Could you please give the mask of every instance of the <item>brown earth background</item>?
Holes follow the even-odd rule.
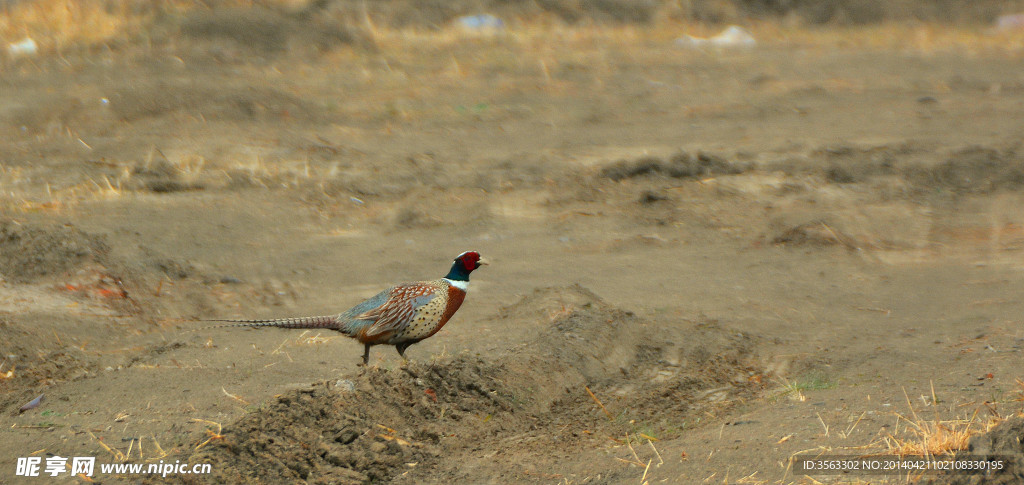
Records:
[[[619,0],[455,1],[7,1],[0,4],[0,343],[0,483],[728,483],[1020,483],[1024,478],[1024,329],[1024,29],[994,28],[1000,16],[1024,11],[1020,1],[623,1]],[[456,254],[473,248],[493,262],[476,273],[464,307],[439,334],[410,348],[408,364],[389,348],[374,348],[369,368],[358,368],[361,345],[329,331],[210,329],[202,320],[335,314],[394,283],[442,276]],[[926,474],[805,476],[792,471],[791,456],[952,453],[1005,457],[1012,471],[995,477]],[[213,474],[15,477],[17,458],[95,456],[100,463],[210,463]],[[742,25],[758,41],[755,47],[692,46],[677,39],[714,36],[730,24]],[[484,13],[501,18],[502,28],[480,32],[459,27],[459,17]],[[37,45],[32,54],[6,48],[28,37]]]

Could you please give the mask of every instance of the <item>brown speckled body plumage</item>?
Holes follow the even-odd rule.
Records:
[[[373,345],[380,344],[401,345],[414,343],[431,336],[441,329],[459,308],[465,297],[466,292],[454,286],[443,278],[437,280],[403,284],[387,289],[384,303],[358,315],[350,315],[348,319],[354,322],[343,331],[363,343]],[[345,319],[343,314],[335,318],[339,320]]]
[[[215,320],[235,323],[229,326],[329,329],[338,331],[364,344],[363,365],[368,363],[370,346],[383,344],[394,345],[401,356],[405,359],[405,350],[411,345],[435,334],[449,321],[464,301],[470,273],[484,264],[477,252],[469,251],[459,255],[454,262],[451,270],[446,277],[435,280],[400,284],[387,289],[340,314],[327,316],[256,320]]]

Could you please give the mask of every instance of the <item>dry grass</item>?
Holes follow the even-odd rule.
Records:
[[[996,403],[968,403],[942,409],[937,405],[941,403],[932,387],[931,395],[922,398],[933,417],[929,418],[920,415],[905,390],[903,391],[908,410],[907,414],[893,413],[896,421],[890,432],[884,430],[868,444],[849,446],[822,446],[797,451],[791,454],[789,462],[791,467],[794,458],[800,456],[836,455],[873,456],[883,455],[905,457],[942,457],[955,456],[968,449],[969,442],[974,437],[988,432],[1008,418],[995,411]],[[858,418],[850,417],[852,424],[843,432],[837,434],[844,440],[849,439],[853,431],[860,423],[866,413],[862,413]],[[966,416],[948,417],[952,414],[959,414],[961,409],[973,405],[975,410]],[[1024,402],[1024,381],[1020,381],[1020,390],[1016,393],[1019,398],[1010,402]],[[828,427],[819,415],[819,420],[825,429],[823,436],[829,435]],[[1024,409],[1009,414],[1024,415]],[[788,436],[778,442],[788,441]],[[804,480],[813,480],[810,476]]]
[[[997,33],[986,29],[970,28],[933,24],[923,24],[887,23],[853,27],[793,28],[771,23],[762,23],[754,29],[755,37],[775,44],[812,47],[896,50],[923,53],[950,51],[973,53],[1019,53],[1024,51],[1024,32],[1009,32]]]
[[[121,1],[86,0],[36,0],[29,2],[18,2],[8,8],[4,15],[0,15],[0,40],[9,43],[28,37],[34,39],[43,51],[59,50],[75,44],[94,44],[137,32],[151,22],[150,15],[140,16],[131,12],[127,2]]]
[[[614,420],[614,416],[609,412],[603,404],[590,389],[589,387],[585,386],[585,389],[591,398],[597,403],[600,408],[607,416],[610,420]]]
[[[192,418],[191,422],[203,423],[206,427],[206,433],[208,437],[206,440],[198,444],[193,450],[198,450],[207,445],[212,441],[217,440],[224,440],[223,429],[221,423],[197,418]],[[215,433],[212,426],[216,426],[217,430]]]
[[[997,419],[979,420],[974,417],[967,419],[941,420],[941,419],[926,420],[899,415],[899,423],[903,425],[905,438],[898,438],[893,435],[887,436],[884,440],[889,453],[900,456],[932,456],[951,455],[966,449],[971,438],[976,435],[985,433],[1001,421]]]
[[[945,419],[941,418],[936,408],[932,419],[921,418],[904,390],[907,405],[910,412],[909,417],[896,412],[897,421],[892,432],[882,438],[888,453],[900,456],[930,456],[953,455],[967,449],[971,438],[977,435],[986,433],[1006,419],[995,412],[990,412],[988,418],[980,417],[980,407],[968,417]],[[928,405],[934,408],[938,401],[932,389],[932,400]]]
[[[700,37],[714,36],[722,30],[723,26],[666,20],[650,25],[598,25],[568,26],[559,23],[525,20],[497,35],[484,37],[455,28],[427,31],[373,27],[370,32],[377,46],[397,54],[420,48],[455,48],[468,42],[477,45],[511,45],[520,47],[537,58],[545,54],[562,57],[574,56],[577,60],[607,53],[610,46],[631,46],[635,47],[667,45],[685,35]],[[786,26],[776,22],[752,21],[743,26],[764,46],[769,46],[864,50],[869,49],[895,50],[928,54],[946,51],[971,53],[1018,54],[1024,51],[1024,31],[997,32],[985,29],[934,24],[887,23],[862,26],[834,26],[813,28]],[[451,68],[464,76],[468,67],[460,61]],[[536,68],[542,71],[546,65],[538,64]]]
[[[896,412],[897,421],[893,431],[883,438],[888,452],[900,456],[913,455],[924,456],[947,455],[966,449],[972,436],[986,432],[998,423],[1001,419],[994,419],[984,422],[977,419],[977,411],[968,419],[941,419],[938,414],[932,419],[923,419],[918,415],[905,391],[904,392],[911,416],[905,416]],[[902,434],[900,428],[902,424],[903,429]]]
[[[331,62],[352,64],[352,72],[362,73],[362,87],[373,93],[361,100],[349,100],[343,108],[348,116],[404,125],[426,119],[445,121],[474,116],[486,119],[517,116],[522,107],[487,104],[465,107],[463,112],[437,100],[444,100],[453,89],[488,82],[498,99],[528,89],[554,96],[569,95],[582,89],[603,89],[608,79],[614,77],[623,64],[663,66],[666,58],[684,59],[721,55],[713,49],[687,49],[675,46],[674,41],[684,35],[705,36],[715,35],[722,27],[666,20],[650,25],[567,25],[542,20],[513,22],[507,30],[492,36],[478,36],[453,27],[432,31],[371,25],[364,28],[380,54],[370,57],[352,49],[338,49],[326,55]],[[756,21],[746,26],[765,48],[803,48],[823,54],[835,50],[894,50],[925,55],[950,51],[970,55],[1018,56],[1024,53],[1024,32],[995,35],[984,31],[933,25],[890,25],[809,29]],[[772,89],[799,90],[804,85],[822,85],[831,90],[860,90],[863,86],[843,80],[799,81],[803,85],[789,86],[782,80]],[[717,104],[687,108],[693,110],[728,111],[729,106]],[[725,56],[757,56],[755,51],[725,51]],[[574,78],[561,75],[567,70],[578,74]],[[417,79],[416,86],[410,86],[409,79]]]
[[[46,179],[46,169],[31,169],[0,164],[0,209],[13,214],[67,212],[85,203],[139,196],[149,191],[139,177],[129,162],[121,162],[115,175],[95,175],[58,187],[49,183],[41,184],[36,181]],[[273,163],[264,163],[258,155],[249,159],[235,156],[210,165],[205,157],[192,153],[183,153],[166,160],[170,171],[167,179],[187,190],[216,189],[239,183],[267,188],[280,187],[322,186],[324,180],[332,180],[339,173],[336,165],[311,165],[308,159],[277,160]],[[144,163],[142,169],[148,169],[150,164]]]
[[[111,447],[105,443],[102,439],[97,437],[90,430],[88,433],[91,438],[95,441],[105,450],[112,455],[113,459],[119,462],[123,462],[127,460],[127,456],[119,450]]]
[[[42,52],[51,52],[74,46],[101,44],[112,41],[129,39],[149,29],[157,17],[181,13],[194,8],[206,8],[206,3],[192,0],[160,0],[144,3],[127,0],[34,0],[15,3],[0,10],[0,41],[4,44],[13,43],[25,38],[33,38]],[[271,2],[287,7],[307,3],[302,0],[277,0]],[[239,6],[250,6],[257,3],[251,0],[234,0],[223,4]]]
[[[567,25],[546,16],[529,19],[510,19],[508,30],[484,37],[454,27],[437,30],[394,28],[365,19],[359,24],[378,50],[372,54],[347,46],[324,53],[324,64],[344,64],[348,72],[361,73],[361,81],[350,86],[357,94],[331,110],[331,115],[382,122],[382,130],[427,119],[441,121],[469,116],[491,117],[516,116],[522,106],[502,106],[484,103],[479,111],[472,105],[462,114],[449,103],[437,102],[459,86],[489,83],[499,98],[504,93],[534,88],[552,95],[575,92],[588,81],[599,87],[623,63],[661,65],[667,53],[681,57],[714,55],[708,51],[689,50],[673,47],[674,40],[684,35],[712,36],[722,27],[662,18],[649,25]],[[203,3],[184,0],[161,0],[141,8],[126,0],[37,0],[9,5],[0,17],[0,43],[16,42],[28,36],[37,41],[44,56],[71,47],[130,40],[152,28],[156,17],[205,7]],[[816,49],[892,49],[922,53],[945,51],[1015,55],[1024,54],[1024,32],[995,33],[983,30],[924,24],[889,24],[853,27],[805,28],[776,23],[750,21],[746,26],[762,45]],[[258,146],[214,160],[187,150],[162,157],[173,166],[176,180],[185,186],[216,188],[238,183],[266,187],[294,187],[330,181],[339,174],[338,166],[311,163],[306,156],[265,161]],[[41,170],[0,165],[0,208],[11,213],[68,211],[81,202],[114,199],[133,194],[131,163],[115,161],[107,163],[123,165],[117,174],[77,180],[62,187],[43,187],[32,179],[46,179]],[[91,152],[92,139],[63,126],[40,138],[36,142],[78,144]],[[569,68],[590,74],[591,81],[568,80],[557,75],[560,70]],[[821,229],[846,246],[854,246],[851,239],[827,226]],[[293,7],[301,0],[274,0],[278,4]],[[235,0],[234,6],[253,5],[251,0]]]
[[[561,46],[575,46],[584,52],[602,48],[607,43],[624,44],[669,43],[685,34],[700,37],[714,36],[724,26],[697,23],[660,16],[649,24],[598,25],[591,23],[570,27],[550,16],[543,15],[531,18],[509,19],[509,28],[494,35],[483,36],[454,27],[438,30],[395,29],[366,17],[362,25],[379,47],[399,52],[405,48],[421,46],[444,47],[465,43],[470,37],[477,43],[511,42],[529,47],[536,52],[580,53],[580,50],[561,50]],[[206,3],[186,0],[163,0],[140,7],[138,3],[125,0],[33,0],[8,6],[0,17],[0,41],[7,44],[29,37],[35,40],[43,51],[56,51],[76,45],[90,45],[131,38],[150,29],[156,18],[207,7]],[[1024,52],[1024,32],[996,32],[984,29],[932,24],[885,23],[865,26],[834,26],[810,28],[769,21],[747,20],[744,25],[761,44],[811,47],[873,49],[894,49],[927,52],[948,50]],[[309,2],[302,0],[272,0],[267,3],[295,9]],[[251,0],[236,0],[228,4],[243,7],[258,3]],[[453,62],[453,72],[458,73],[462,66]],[[546,64],[538,64],[537,69],[544,70]]]

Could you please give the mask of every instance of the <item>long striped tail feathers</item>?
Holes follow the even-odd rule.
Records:
[[[223,322],[228,324],[222,325],[215,325],[203,328],[216,328],[249,327],[255,328],[264,327],[271,327],[295,329],[340,329],[339,322],[335,316],[315,316],[311,317],[282,318],[278,319],[215,319],[201,320],[208,322]]]

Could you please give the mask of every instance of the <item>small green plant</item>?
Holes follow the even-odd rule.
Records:
[[[244,407],[245,413],[255,413],[263,411],[266,409],[266,403],[259,403],[255,404],[250,404]]]
[[[831,389],[837,387],[837,382],[830,376],[824,373],[816,371],[813,371],[803,376],[797,380],[796,385],[800,390],[818,390]]]
[[[790,381],[783,377],[778,378],[782,388],[771,396],[770,399],[775,399],[785,396],[789,396],[793,399],[801,401],[806,401],[805,391],[830,389],[835,388],[838,384],[832,377],[820,372],[814,371],[802,376],[794,381]]]

